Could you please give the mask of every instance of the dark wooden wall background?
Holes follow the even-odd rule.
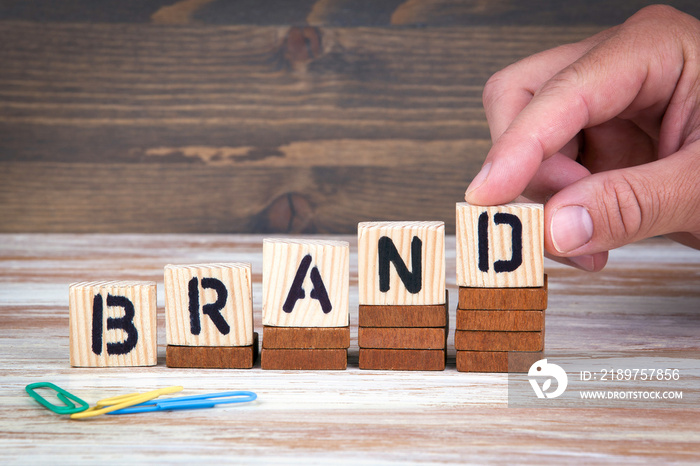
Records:
[[[354,233],[359,220],[444,220],[454,232],[454,205],[479,167],[491,143],[481,104],[482,85],[493,72],[520,58],[549,47],[577,40],[620,22],[650,1],[590,0],[585,2],[493,0],[296,0],[292,1],[154,0],[0,1],[0,232],[233,232]],[[700,1],[672,1],[675,6],[698,17]]]

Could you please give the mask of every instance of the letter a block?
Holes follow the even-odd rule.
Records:
[[[181,265],[166,265],[164,269],[165,300],[166,308],[166,332],[168,345],[181,346],[235,347],[254,345],[252,300],[251,265],[246,263],[221,263],[215,264]]]
[[[456,209],[457,213],[456,234],[457,242],[456,253],[457,275],[457,286],[464,287],[510,288],[539,287],[544,286],[544,259],[543,206],[539,204],[513,203],[500,206],[486,207],[472,205],[465,203],[457,203]]]
[[[349,243],[342,241],[289,239],[265,239],[263,243],[263,324],[267,326],[288,327],[344,327],[349,325]]]
[[[435,221],[422,222],[363,222],[358,224],[358,269],[359,305],[437,305],[445,303],[445,246],[444,223]]]
[[[69,285],[70,365],[77,367],[132,366],[146,366],[157,365],[156,300],[156,282],[118,281],[103,281],[101,282],[83,282]]]

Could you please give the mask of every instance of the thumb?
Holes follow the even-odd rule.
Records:
[[[639,166],[599,173],[582,179],[566,187],[551,198],[545,207],[545,249],[553,255],[571,257],[592,254],[616,248],[648,237],[678,232],[688,232],[700,238],[700,143],[696,142],[663,159]]]

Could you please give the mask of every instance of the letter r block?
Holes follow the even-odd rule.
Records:
[[[70,364],[75,367],[139,366],[151,366],[157,364],[156,282],[118,281],[101,281],[74,283],[69,288]]]
[[[456,254],[457,286],[464,287],[502,288],[539,287],[544,286],[544,231],[543,208],[542,204],[514,203],[490,207],[476,206],[463,202],[456,205]]]
[[[422,222],[363,222],[358,224],[358,271],[359,305],[439,305],[445,303],[445,245],[444,222],[424,221]]]
[[[253,345],[254,337],[253,327],[252,280],[251,264],[243,263],[217,263],[213,264],[179,265],[166,265],[164,269],[165,300],[166,310],[166,332],[168,345],[183,346],[232,347]]]
[[[349,325],[349,243],[342,241],[291,239],[265,239],[263,243],[263,325],[282,327],[344,327]]]

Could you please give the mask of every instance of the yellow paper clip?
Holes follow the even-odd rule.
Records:
[[[146,402],[155,399],[162,395],[175,393],[183,390],[183,386],[173,386],[159,389],[143,393],[134,393],[112,397],[98,401],[96,405],[82,412],[71,414],[71,419],[81,419],[100,415]]]

